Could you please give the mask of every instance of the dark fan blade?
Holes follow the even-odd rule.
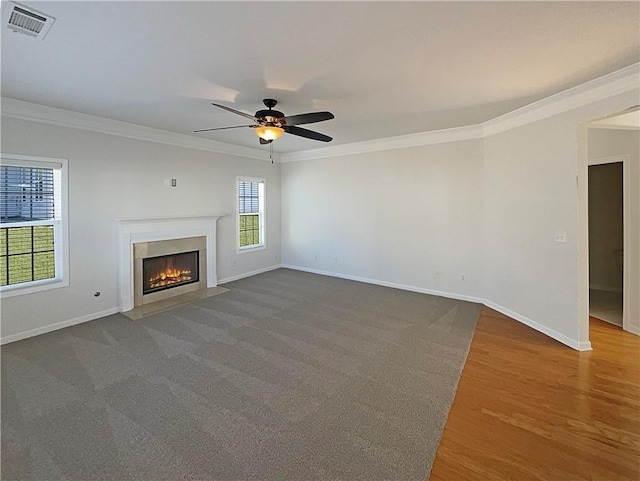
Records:
[[[259,141],[261,145],[266,145],[272,142],[273,141],[268,141],[260,137],[259,140]]]
[[[318,112],[301,114],[290,116],[284,118],[286,125],[292,126],[297,125],[313,123],[334,119],[334,115],[330,112],[324,111],[322,112]]]
[[[328,142],[333,138],[320,133],[306,129],[294,126],[285,125],[283,128],[287,133],[303,137],[310,139],[319,141]]]
[[[257,118],[252,115],[242,112],[226,106],[220,104],[212,103],[212,105],[217,107],[231,112],[242,116],[253,120],[257,120]]]
[[[206,129],[202,129],[194,131],[194,133],[209,131],[224,130],[229,129],[252,127],[251,128],[255,127],[255,125],[242,125],[240,126],[233,126],[216,128]]]

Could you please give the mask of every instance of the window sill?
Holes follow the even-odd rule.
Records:
[[[2,299],[16,296],[29,294],[59,288],[66,287],[70,284],[67,279],[46,279],[48,280],[36,281],[23,284],[18,284],[0,287],[0,298]]]
[[[261,245],[249,246],[237,248],[237,254],[241,254],[258,251],[266,249],[266,245],[262,244]]]

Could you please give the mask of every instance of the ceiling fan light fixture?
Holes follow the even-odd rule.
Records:
[[[271,126],[259,126],[255,128],[255,130],[257,135],[261,138],[266,141],[272,141],[277,139],[284,134],[284,129],[279,127]]]

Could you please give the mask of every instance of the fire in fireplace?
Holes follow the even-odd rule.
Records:
[[[188,252],[152,257],[143,259],[143,295],[188,284],[199,281],[199,251]]]

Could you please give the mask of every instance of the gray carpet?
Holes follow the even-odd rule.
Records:
[[[224,285],[232,291],[138,321],[132,321],[119,314],[3,346],[2,355],[2,479],[9,480],[339,480],[425,480],[430,471],[477,320],[480,305],[284,269],[280,269]]]

